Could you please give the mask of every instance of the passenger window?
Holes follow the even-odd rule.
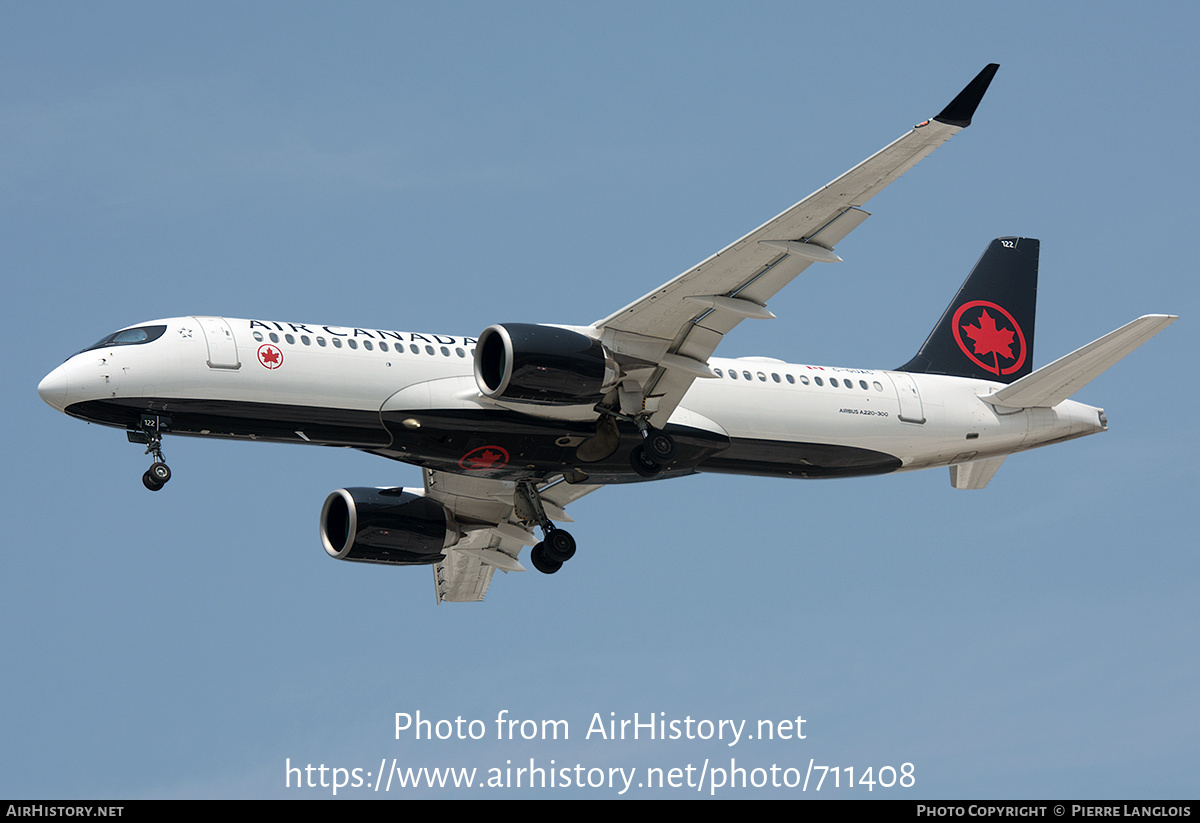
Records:
[[[294,345],[295,339],[293,335],[289,333],[290,334],[285,334],[285,339],[288,344]]]
[[[772,378],[775,383],[779,383],[782,381],[781,380],[778,374],[774,373],[771,374]]]
[[[809,379],[806,375],[801,375],[799,379],[802,384],[806,386],[809,385]]]
[[[455,351],[458,357],[462,358],[465,357],[465,353],[463,349],[461,348],[456,348]]]
[[[279,337],[276,333],[272,332],[268,334],[270,339],[273,343],[279,343]]]
[[[364,340],[363,345],[366,350],[371,351],[373,350],[373,343],[369,340]]]
[[[262,333],[256,330],[252,335],[256,341],[261,342],[264,340]]]
[[[336,338],[332,338],[332,342],[335,348],[342,348],[342,342],[340,338],[334,337]]]
[[[413,354],[419,354],[421,349],[415,344],[410,344],[410,349]]]
[[[306,335],[301,335],[300,339],[303,345],[307,346],[311,345],[310,338]]]
[[[766,377],[764,373],[760,372],[756,374],[758,378],[761,382],[766,382]]]
[[[347,342],[351,349],[357,349],[358,344],[356,339],[350,338]]]
[[[822,386],[824,385],[823,381],[821,377],[818,376],[814,378],[814,381],[817,386]]]
[[[323,337],[317,337],[316,340],[319,347],[326,347],[326,342]]]

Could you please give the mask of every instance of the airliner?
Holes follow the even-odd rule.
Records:
[[[349,447],[417,466],[423,471],[423,488],[343,488],[329,494],[320,512],[319,534],[326,552],[334,558],[368,563],[433,566],[436,601],[482,601],[495,571],[522,571],[522,548],[538,571],[555,574],[576,552],[566,505],[603,486],[711,472],[806,478],[863,476],[947,466],[956,489],[983,489],[1010,454],[1107,430],[1105,411],[1068,398],[1177,318],[1148,314],[1039,369],[1032,368],[1039,241],[1021,236],[993,239],[916,355],[894,370],[813,366],[760,357],[725,359],[713,356],[723,337],[742,321],[772,319],[768,299],[811,265],[840,263],[834,247],[869,216],[863,204],[970,123],[999,66],[990,63],[943,109],[840,177],[682,274],[590,326],[495,322],[474,336],[213,316],[174,317],[125,327],[72,356],[43,379],[37,391],[49,405],[75,418],[123,429],[154,461],[141,478],[147,490],[160,491],[172,477],[163,454],[163,436],[177,435]]]

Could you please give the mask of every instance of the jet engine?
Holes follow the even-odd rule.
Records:
[[[619,368],[601,342],[569,329],[531,324],[498,324],[490,326],[480,335],[476,346],[474,368],[477,385],[483,394],[494,399],[545,405],[565,405],[596,404],[614,386],[619,376]]]
[[[460,537],[458,526],[447,509],[436,501],[425,497],[422,491],[399,488],[350,488],[333,491],[324,502],[320,517],[321,541],[327,553],[336,559],[375,563],[403,565],[431,564],[443,559],[442,550],[453,545]]]

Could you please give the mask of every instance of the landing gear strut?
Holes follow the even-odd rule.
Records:
[[[604,459],[616,451],[619,444],[619,435],[614,421],[619,420],[632,423],[638,430],[642,443],[633,449],[630,456],[631,465],[640,476],[650,478],[656,476],[673,463],[677,455],[676,443],[669,434],[650,425],[646,416],[625,414],[602,405],[597,405],[594,409],[602,415],[597,425],[597,435],[581,444],[576,454],[582,462],[592,462]]]
[[[630,456],[631,465],[640,476],[649,478],[657,476],[674,461],[677,451],[674,439],[668,434],[651,426],[644,417],[636,417],[633,421],[637,427],[643,443],[633,449]]]
[[[577,550],[574,538],[566,531],[555,527],[546,514],[539,494],[535,484],[531,481],[518,481],[515,498],[518,517],[533,522],[543,530],[543,541],[536,544],[531,551],[531,561],[536,569],[545,574],[552,574],[558,571],[564,563],[572,558]]]
[[[154,457],[154,461],[149,469],[143,474],[142,481],[147,490],[158,491],[171,479],[171,470],[167,465],[161,449],[161,433],[169,429],[169,419],[151,415],[143,415],[136,431],[127,431],[127,438],[130,442],[143,443],[147,446],[145,453]]]

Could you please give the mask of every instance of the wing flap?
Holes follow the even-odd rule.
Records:
[[[453,550],[448,551],[445,559],[434,565],[435,594],[438,602],[482,602],[492,579],[495,567],[485,562],[479,557],[468,552]]]

